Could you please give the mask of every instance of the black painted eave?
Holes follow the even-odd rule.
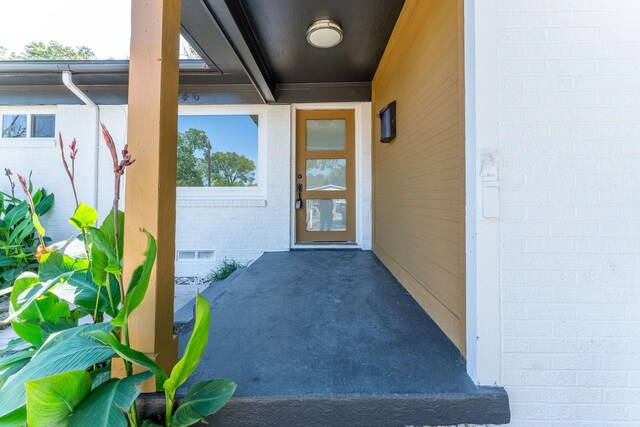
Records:
[[[285,104],[292,103],[308,103],[331,102],[367,102],[371,101],[371,82],[339,82],[337,83],[303,83],[277,84],[275,90],[276,102]]]
[[[240,3],[233,0],[207,0],[205,3],[214,19],[215,24],[223,35],[237,56],[249,78],[256,88],[265,103],[275,102],[275,84],[265,60],[263,56]]]

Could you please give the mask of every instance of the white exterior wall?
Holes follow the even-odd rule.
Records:
[[[48,191],[55,194],[55,202],[53,208],[43,219],[43,223],[49,236],[55,241],[65,239],[75,234],[75,228],[67,221],[76,209],[69,180],[64,170],[56,137],[49,139],[0,139],[0,166],[2,174],[0,178],[0,190],[10,192],[9,182],[4,175],[4,168],[9,168],[13,171],[16,184],[16,196],[22,198],[23,194],[17,181],[16,172],[26,176],[33,170],[32,180],[35,188],[43,187]],[[56,134],[62,133],[66,155],[69,153],[68,145],[75,136],[79,151],[76,163],[75,179],[79,200],[94,206],[94,194],[95,178],[94,157],[96,152],[94,118],[94,114],[91,108],[79,105],[59,105],[61,106],[13,107],[0,106],[0,113],[49,113],[56,114]],[[104,190],[99,193],[99,210],[102,219],[110,209],[113,197],[112,163],[101,136],[99,146],[100,165],[99,172],[99,186]],[[119,106],[102,106],[101,111],[101,118],[109,128],[118,144],[122,144],[125,125],[123,107]]]
[[[501,379],[511,401],[513,426],[640,426],[640,0],[493,0],[497,8],[497,74],[500,186]],[[480,33],[482,23],[476,23]]]
[[[292,107],[288,105],[276,106],[202,106],[202,114],[227,113],[259,110],[263,114],[260,125],[266,127],[259,156],[260,179],[264,184],[259,190],[247,189],[213,189],[205,195],[199,190],[193,191],[178,189],[176,239],[176,251],[214,251],[213,259],[186,261],[176,259],[176,276],[206,275],[226,259],[247,263],[256,259],[265,251],[288,251],[292,241],[292,163],[294,142],[292,138]],[[67,222],[75,208],[70,186],[62,165],[56,139],[30,141],[0,140],[0,166],[27,175],[32,169],[34,186],[43,186],[56,196],[54,207],[42,221],[53,241],[65,239],[75,234],[75,229]],[[95,206],[94,194],[95,178],[94,170],[95,140],[94,113],[90,107],[80,105],[43,107],[0,107],[0,113],[56,113],[56,132],[62,132],[66,148],[74,136],[77,140],[79,151],[76,167],[76,180],[80,200]],[[358,242],[363,249],[371,249],[370,103],[323,105],[324,108],[356,108],[356,120],[358,187]],[[100,132],[98,148],[99,161],[97,206],[101,221],[111,209],[113,197],[113,169],[111,157]],[[109,105],[100,107],[100,119],[108,128],[120,151],[126,140],[127,105]],[[0,175],[0,190],[9,191],[8,181]],[[188,106],[189,111],[199,113],[198,106]]]
[[[259,168],[266,170],[266,186],[262,195],[256,196],[225,198],[219,195],[208,198],[183,198],[178,196],[177,215],[176,250],[181,251],[206,250],[214,252],[214,260],[184,261],[176,261],[176,276],[189,276],[206,274],[225,259],[232,259],[244,263],[255,260],[265,251],[282,251],[289,250],[290,207],[291,141],[290,106],[267,106],[266,111],[266,124],[261,122],[261,126],[266,125],[266,159],[261,156]]]

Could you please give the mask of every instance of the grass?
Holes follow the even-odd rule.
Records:
[[[231,275],[235,271],[240,268],[246,267],[246,265],[238,262],[234,260],[224,260],[222,264],[218,269],[214,270],[211,274],[211,278],[212,282],[220,281],[225,279]]]

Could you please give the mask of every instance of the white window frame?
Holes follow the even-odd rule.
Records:
[[[9,147],[13,147],[17,146],[27,148],[35,148],[55,146],[56,140],[56,136],[59,131],[57,108],[49,106],[45,107],[39,106],[23,106],[19,107],[12,107],[0,108],[0,127],[1,129],[4,115],[27,115],[27,137],[21,138],[5,138],[0,132],[0,146]],[[55,118],[54,133],[54,137],[41,137],[37,138],[31,137],[32,115],[53,115]]]
[[[265,105],[230,105],[226,106],[212,105],[179,105],[178,116],[191,115],[258,115],[258,163],[257,186],[247,187],[177,187],[177,198],[178,202],[186,201],[201,200],[256,199],[266,199],[267,159],[267,111]]]

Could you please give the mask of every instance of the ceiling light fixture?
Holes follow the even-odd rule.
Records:
[[[307,40],[310,45],[319,48],[330,48],[339,44],[343,38],[343,29],[336,21],[325,19],[314,21],[307,30]]]

